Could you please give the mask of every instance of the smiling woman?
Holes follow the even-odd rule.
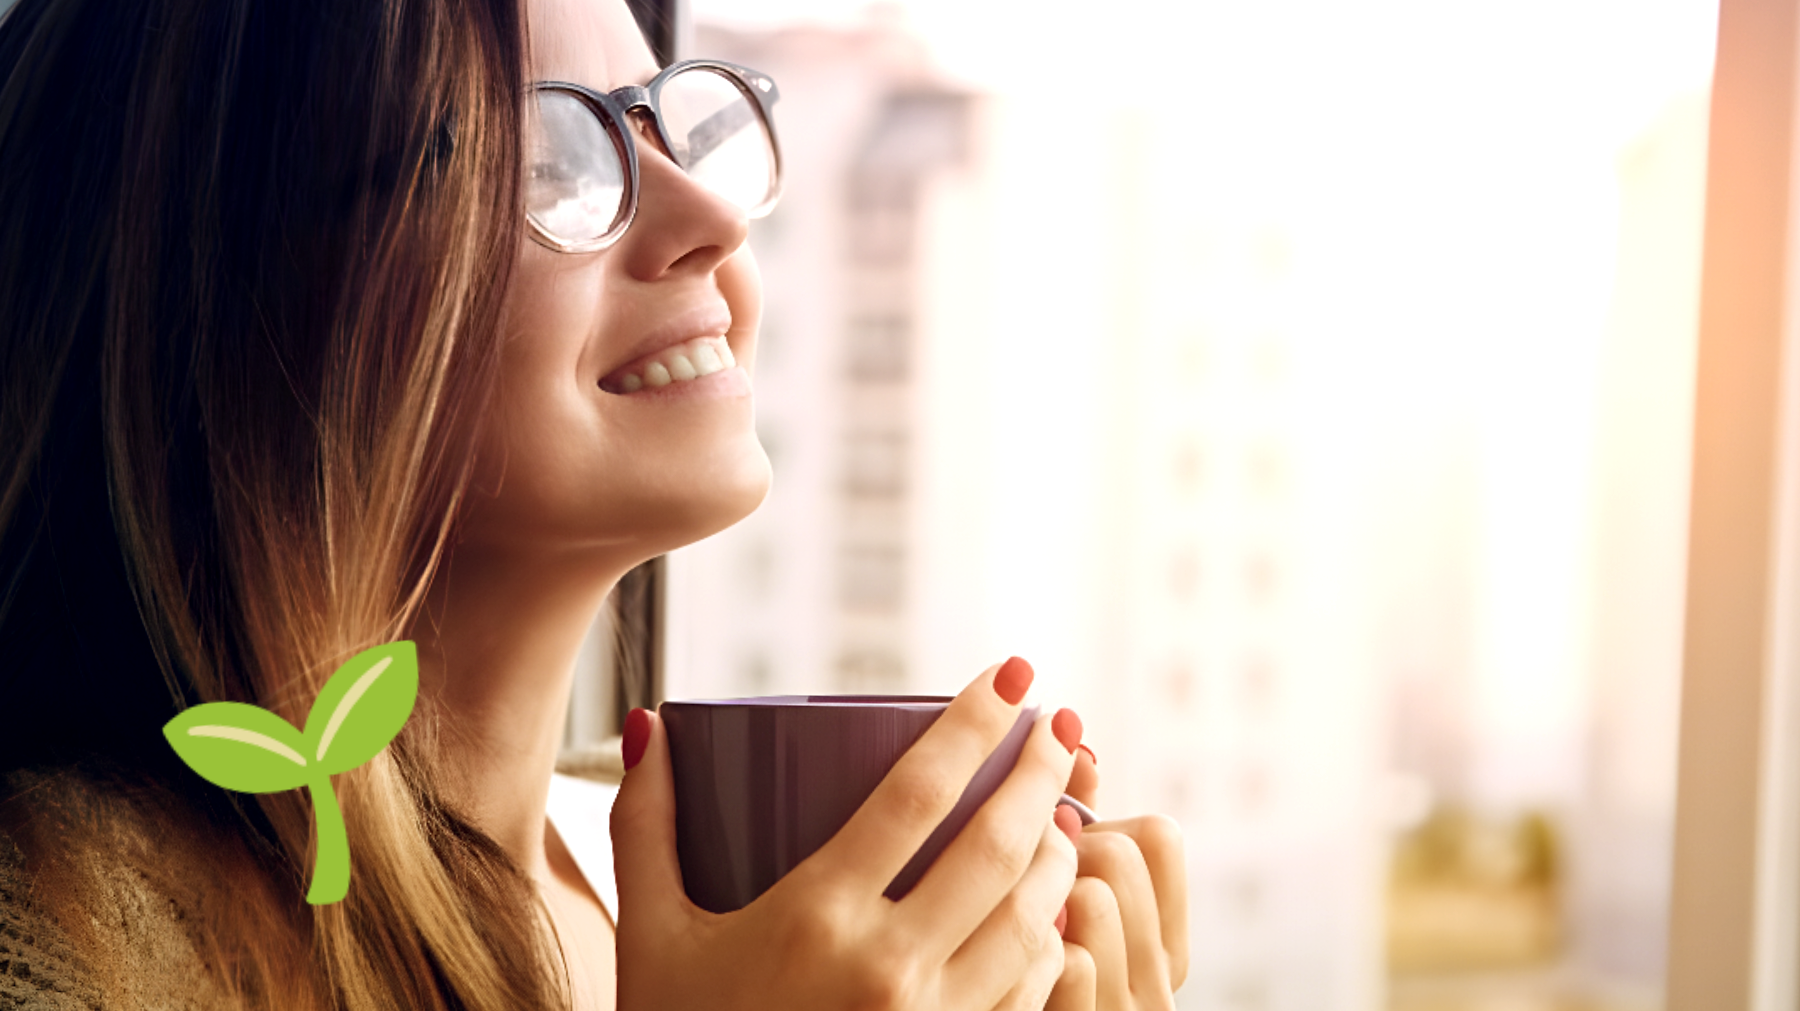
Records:
[[[611,813],[616,899],[591,824],[554,825],[545,816],[574,662],[602,600],[634,565],[736,523],[767,494],[770,467],[755,434],[751,393],[761,301],[746,223],[780,192],[769,78],[714,61],[658,69],[622,0],[328,0],[296,6],[243,0],[25,0],[0,28],[0,711],[16,722],[0,734],[0,916],[10,922],[4,994],[28,1005],[371,1008],[881,1008],[1166,1007],[1186,968],[1179,834],[1154,818],[1079,830],[1056,803],[1064,789],[1090,799],[1097,781],[1072,713],[1038,719],[1011,774],[906,899],[881,894],[1017,719],[1032,672],[1018,659],[979,674],[835,839],[743,911],[713,916],[687,901],[676,861],[670,761],[659,719],[642,709],[627,720],[625,779]],[[580,152],[548,125],[567,95],[592,119]],[[396,659],[417,648],[417,703]]]

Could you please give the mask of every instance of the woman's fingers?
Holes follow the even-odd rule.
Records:
[[[1093,1011],[1097,1006],[1097,970],[1091,953],[1080,945],[1064,940],[1063,971],[1044,1007],[1044,1011]]]
[[[1065,946],[1060,937],[1051,932],[1047,937],[1040,952],[1027,969],[1024,975],[1005,998],[995,1006],[994,1011],[1040,1011],[1045,1005],[1064,970]]]
[[[1132,839],[1149,873],[1160,924],[1162,945],[1168,960],[1169,987],[1178,990],[1185,980],[1189,966],[1188,894],[1185,854],[1181,830],[1174,821],[1164,816],[1153,815],[1099,823],[1087,827],[1084,834],[1112,832],[1122,834]]]
[[[1040,717],[1030,734],[1010,775],[976,813],[901,904],[897,915],[902,924],[911,924],[918,936],[937,936],[949,942],[948,953],[979,926],[1022,877],[1056,808],[1073,760],[1069,746],[1055,736],[1059,719],[1068,734],[1067,718]]]
[[[1090,953],[1095,973],[1094,991],[1096,1011],[1132,1011],[1131,965],[1120,907],[1112,889],[1101,879],[1083,876],[1077,878],[1068,900],[1068,918],[1064,939]]]
[[[1067,794],[1090,808],[1098,809],[1099,805],[1099,790],[1100,782],[1096,760],[1091,750],[1084,744],[1078,747],[1075,764],[1068,783]]]
[[[945,712],[901,758],[844,827],[810,860],[817,871],[832,877],[856,877],[879,893],[894,879],[942,819],[948,815],[974,775],[1019,718],[1019,703],[1030,680],[1030,666],[1015,658],[984,672],[950,703]]]
[[[647,735],[641,758],[626,774],[611,810],[611,831],[620,908],[618,912],[621,940],[641,935],[624,929],[671,907],[694,911],[686,897],[676,851],[673,784],[667,741],[662,722],[654,713],[638,709],[628,719],[647,723],[647,729],[627,728]]]
[[[987,1006],[1012,990],[1047,946],[1060,942],[1056,923],[1076,876],[1076,850],[1060,828],[1049,824],[1042,829],[1032,861],[1016,886],[992,910],[944,964],[943,981],[945,994],[970,994],[976,1006]],[[912,922],[897,930],[898,937],[930,949],[943,937],[956,931],[935,932],[930,920]]]
[[[1132,837],[1117,831],[1092,831],[1092,827],[1083,833],[1077,847],[1080,864],[1077,892],[1087,892],[1092,899],[1096,886],[1106,891],[1118,920],[1125,961],[1114,967],[1085,935],[1075,939],[1094,952],[1100,973],[1100,992],[1104,1008],[1113,985],[1125,987],[1142,1008],[1170,1007],[1172,990],[1167,953],[1164,949],[1157,895],[1145,861]],[[1075,909],[1071,905],[1071,930],[1074,931]]]

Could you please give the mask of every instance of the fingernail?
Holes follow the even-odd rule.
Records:
[[[1055,736],[1072,755],[1080,743],[1083,731],[1082,722],[1076,713],[1068,709],[1061,709],[1053,716],[1052,729]]]
[[[1025,696],[1035,676],[1034,671],[1029,663],[1016,656],[1008,659],[997,672],[993,681],[994,691],[1009,705],[1017,705]]]
[[[641,761],[649,740],[651,723],[649,710],[641,708],[634,708],[628,713],[623,731],[622,750],[623,766],[628,771]]]
[[[1079,815],[1073,808],[1066,804],[1058,804],[1054,816],[1054,822],[1068,837],[1072,843],[1078,843],[1082,833],[1082,823]]]
[[[1098,763],[1096,754],[1083,742],[1077,746],[1079,750],[1086,753],[1096,767]]]
[[[1059,911],[1054,921],[1054,925],[1060,937],[1065,935],[1068,917],[1068,913],[1066,903]]]

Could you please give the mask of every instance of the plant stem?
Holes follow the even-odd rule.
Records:
[[[316,840],[314,869],[306,901],[314,905],[333,904],[344,898],[347,893],[350,871],[350,856],[345,824],[328,775],[322,775],[307,784],[315,816]]]

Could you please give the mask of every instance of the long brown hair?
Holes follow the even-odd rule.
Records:
[[[567,991],[534,890],[496,844],[443,804],[429,773],[435,720],[424,698],[404,734],[376,761],[337,780],[355,867],[350,897],[332,907],[303,906],[313,823],[302,791],[226,799],[172,762],[158,729],[180,707],[217,699],[256,703],[300,724],[322,681],[350,654],[404,636],[450,534],[497,363],[499,303],[523,223],[517,186],[526,37],[518,0],[22,0],[0,26],[0,573],[0,703],[33,729],[0,742],[0,769],[76,767],[157,793],[199,833],[221,832],[260,879],[256,888],[295,912],[218,913],[205,940],[241,1004],[509,1008],[566,1005]]]

